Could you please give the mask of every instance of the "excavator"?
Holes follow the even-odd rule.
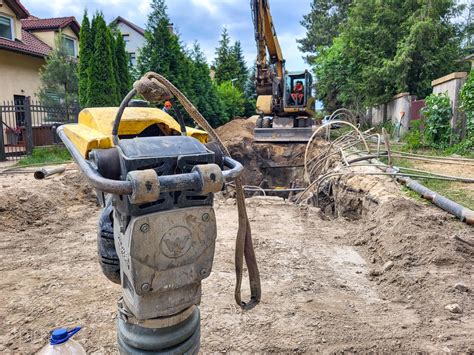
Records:
[[[256,73],[255,79],[257,96],[256,110],[258,117],[254,131],[254,141],[259,142],[307,142],[312,135],[314,122],[312,118],[314,114],[315,100],[312,94],[312,76],[308,70],[297,72],[286,72],[285,67],[285,62],[272,19],[268,0],[251,0],[251,9],[255,32],[255,38],[257,46]]]

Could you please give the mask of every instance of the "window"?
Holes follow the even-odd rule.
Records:
[[[3,16],[0,15],[0,37],[12,40],[14,39],[13,32],[13,21],[11,18]]]
[[[131,66],[134,66],[136,63],[136,57],[135,53],[131,52],[133,53],[129,53],[129,62]]]
[[[65,36],[63,36],[63,45],[67,55],[71,56],[72,57],[76,57],[76,51],[75,44],[75,40]]]
[[[124,42],[128,43],[126,42],[130,42],[130,35],[128,34],[122,34],[122,37],[124,41]]]

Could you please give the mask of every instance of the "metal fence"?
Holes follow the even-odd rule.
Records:
[[[26,154],[31,154],[33,147],[57,144],[59,140],[55,132],[57,127],[63,124],[77,122],[78,115],[80,110],[78,106],[54,105],[43,105],[26,97],[0,103],[0,126],[1,130],[0,139],[0,161],[11,160],[17,160]]]

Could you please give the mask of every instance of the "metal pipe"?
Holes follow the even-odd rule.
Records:
[[[66,169],[65,166],[61,166],[63,167],[60,167],[48,170],[44,168],[38,170],[34,172],[34,178],[38,180],[40,180],[55,174],[63,173],[65,170]]]
[[[131,181],[114,180],[105,178],[96,171],[88,161],[84,159],[80,153],[64,132],[64,127],[60,126],[57,131],[59,136],[93,187],[101,191],[117,195],[131,195],[133,190]],[[202,179],[198,172],[163,176],[159,176],[160,187],[160,191],[164,192],[168,192],[186,190],[192,190],[201,185]],[[230,169],[222,171],[225,181],[230,181],[238,177],[243,169],[243,165],[231,158],[226,156],[224,159],[224,166]]]
[[[427,188],[418,182],[408,177],[398,175],[396,179],[405,184],[405,186],[418,193],[424,198],[430,201],[437,206],[450,213],[469,225],[474,225],[474,211],[459,204]],[[391,168],[387,168],[387,172],[395,172],[395,170]]]
[[[81,154],[64,132],[64,126],[57,127],[57,133],[76,162],[86,177],[93,187],[101,191],[117,195],[131,195],[133,190],[131,181],[124,181],[107,179],[102,176],[93,168],[89,162],[85,160]]]
[[[228,156],[224,156],[224,166],[228,168],[229,168],[229,170],[225,170],[222,172],[224,178],[226,182],[231,181],[235,179],[240,176],[242,171],[243,171],[243,167],[242,164]]]

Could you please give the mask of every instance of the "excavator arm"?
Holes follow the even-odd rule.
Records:
[[[275,79],[282,80],[284,75],[285,70],[284,66],[285,62],[273,23],[268,0],[251,0],[251,6],[255,32],[255,37],[258,51],[256,65],[256,80],[257,94],[262,95],[271,95],[274,81]],[[267,52],[269,57],[267,57]]]

